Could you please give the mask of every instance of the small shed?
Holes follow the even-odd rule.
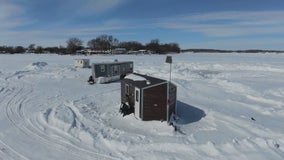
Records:
[[[83,68],[87,68],[90,67],[90,60],[88,59],[75,59],[75,67]]]
[[[172,114],[176,113],[177,87],[172,83],[168,81],[153,77],[136,73],[132,73],[125,77],[121,82],[121,103],[124,105],[128,105],[131,110],[134,110],[134,114],[136,118],[147,121],[150,120],[158,120],[165,121],[169,122]]]
[[[133,62],[131,61],[119,61],[115,60],[114,62],[93,63],[92,66],[92,76],[94,79],[96,83],[105,83],[118,80],[123,78],[128,74],[133,73]]]
[[[112,50],[112,53],[115,54],[125,54],[127,50],[125,49],[127,48],[116,48]]]

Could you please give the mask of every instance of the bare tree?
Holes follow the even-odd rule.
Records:
[[[160,48],[159,39],[154,39],[149,42],[151,43],[146,44],[146,48],[149,50],[154,51],[156,53],[160,53],[161,52]]]
[[[22,46],[17,46],[15,47],[14,48],[14,53],[24,53],[25,52],[25,48]]]
[[[37,46],[35,50],[35,53],[43,53],[44,48],[40,46]]]
[[[71,54],[75,54],[77,50],[79,50],[83,48],[83,41],[78,38],[71,38],[66,41],[67,45],[67,53]]]
[[[127,42],[123,42],[119,43],[118,47],[122,48],[126,48],[126,50],[131,51],[129,50],[135,51],[142,50],[140,49],[145,49],[145,47],[139,42],[134,41],[131,41]]]
[[[33,51],[35,48],[35,44],[30,44],[28,47],[29,52],[30,51]]]
[[[95,39],[90,40],[87,45],[91,48],[97,50],[101,50],[103,51],[112,49],[117,46],[118,46],[119,42],[116,38],[113,38],[113,36],[104,34],[105,35],[101,35]]]

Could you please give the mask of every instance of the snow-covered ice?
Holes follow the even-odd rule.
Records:
[[[177,123],[179,131],[177,132],[165,122],[155,121],[138,121],[133,114],[123,117],[119,114],[120,100],[120,82],[90,85],[86,82],[91,74],[91,69],[76,68],[72,65],[75,59],[84,57],[46,54],[42,55],[31,54],[17,55],[0,55],[0,159],[11,160],[49,160],[53,159],[70,160],[119,159],[139,160],[144,159],[203,159],[238,160],[265,159],[284,160],[284,54],[188,54],[173,54],[172,72],[171,81],[177,85],[177,112],[179,119]],[[134,61],[134,71],[141,74],[145,74],[163,79],[169,79],[169,64],[165,63],[166,55],[119,55],[113,56],[96,55],[88,57],[92,62],[112,61],[116,59],[123,61]]]

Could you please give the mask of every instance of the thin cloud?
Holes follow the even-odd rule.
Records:
[[[174,29],[180,29],[189,32],[198,32],[207,36],[220,37],[246,36],[251,35],[257,35],[280,34],[284,34],[284,11],[260,11],[258,12],[223,12],[209,13],[197,15],[184,16],[167,22],[163,22],[160,24],[167,28]]]
[[[112,32],[117,30],[121,30],[121,31],[117,33],[115,31],[113,35],[131,35],[134,33],[124,31],[123,27],[109,25],[105,25],[103,26],[91,27],[69,28],[47,29],[46,30],[42,29],[37,29],[22,31],[11,31],[7,30],[2,32],[0,30],[0,35],[1,37],[5,37],[5,39],[0,39],[0,44],[5,44],[3,45],[11,44],[15,43],[15,37],[17,37],[16,41],[21,42],[20,45],[22,45],[26,46],[33,43],[39,45],[49,46],[48,45],[54,46],[58,46],[60,45],[65,46],[66,45],[65,41],[69,38],[72,37],[76,37],[89,40],[98,36],[99,35],[108,33],[112,33]]]
[[[200,22],[205,21],[224,20],[244,21],[251,20],[258,20],[256,21],[263,20],[275,20],[279,21],[280,20],[284,20],[283,13],[284,15],[284,11],[225,11],[223,12],[210,12],[202,14],[193,14],[188,16],[184,16],[180,17],[180,20],[187,21],[198,21]]]
[[[55,2],[53,3],[48,3],[51,5],[47,8],[51,8],[51,9],[56,11],[56,13],[63,17],[67,18],[71,18],[88,16],[93,15],[91,16],[96,16],[107,12],[123,4],[129,0],[79,0],[81,1],[75,0],[67,0],[69,1],[63,0],[59,0],[59,2],[54,0],[51,0]],[[53,4],[57,4],[54,7]]]
[[[0,10],[0,17],[1,21],[3,19],[7,19],[20,14],[23,12],[21,8],[18,6],[12,3],[7,2],[5,1],[1,1]]]
[[[96,36],[100,34],[116,30],[120,30],[123,26],[110,24],[101,22],[94,25],[93,22],[88,25],[80,24],[80,23],[73,25],[67,23],[72,19],[78,20],[85,16],[104,14],[129,0],[83,0],[79,1],[75,0],[71,0],[67,1],[63,0],[36,1],[0,0],[0,37],[2,37],[0,41],[2,45],[20,43],[21,44],[30,42],[35,43],[45,42],[44,39],[52,39],[55,41],[66,39],[71,35],[79,37],[92,36]]]
[[[283,43],[282,43],[284,40],[284,38],[260,38],[262,39],[256,38],[231,38],[233,39],[217,40],[211,40],[203,41],[202,43],[192,42],[189,44],[185,44],[187,43],[182,44],[184,48],[203,48],[222,49],[229,49],[234,50],[241,49],[239,50],[248,49],[261,49],[282,50],[283,48],[281,47]]]
[[[54,0],[44,1],[0,0],[0,19],[1,23],[0,28],[0,44],[23,44],[27,45],[33,43],[46,46],[51,45],[65,45],[65,41],[71,37],[77,37],[85,40],[89,40],[96,37],[101,34],[119,35],[119,38],[126,39],[145,39],[145,34],[150,34],[146,36],[154,36],[149,38],[165,37],[183,44],[186,46],[186,41],[189,40],[191,44],[196,46],[206,44],[210,47],[216,45],[217,48],[226,48],[225,43],[228,47],[239,44],[245,46],[263,46],[271,40],[272,42],[274,36],[284,35],[284,11],[237,11],[213,12],[198,14],[176,15],[153,18],[146,17],[140,18],[125,19],[119,16],[111,16],[111,14],[115,14],[117,10],[130,0],[69,0]],[[199,39],[204,38],[201,43],[192,43],[196,39],[191,35],[197,35]],[[251,38],[257,37],[262,37],[254,42]],[[177,36],[168,37],[166,33]],[[264,40],[268,37],[272,38]],[[200,48],[207,48],[206,46]]]
[[[84,0],[78,1],[76,0],[76,2],[80,2],[78,3],[82,4],[81,8],[83,12],[94,12],[99,13],[109,11],[109,10],[114,8],[126,2],[126,0]]]
[[[13,27],[18,26],[23,23],[20,17],[24,12],[21,7],[18,6],[12,3],[5,1],[1,1],[0,10],[0,21],[1,23],[0,28],[9,28]]]

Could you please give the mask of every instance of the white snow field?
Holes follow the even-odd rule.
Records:
[[[91,69],[74,68],[74,62],[75,58],[89,58],[91,62],[99,62],[112,61],[116,59],[120,61],[134,61],[134,71],[140,73],[164,79],[169,79],[170,64],[165,63],[166,55],[120,55],[112,56],[96,55],[88,57],[54,55],[50,54],[40,55],[33,54],[15,55],[0,55],[0,160],[92,160],[96,159],[119,160],[137,160],[152,159],[163,160],[167,159],[174,160],[195,159],[209,160],[213,159],[224,160],[250,160],[254,159],[263,160],[284,160],[284,54],[235,54],[203,54],[184,53],[182,54],[173,54],[172,75],[172,80],[177,86],[177,113],[179,117],[178,126],[180,131],[176,132],[166,122],[154,121],[138,121],[133,114],[124,117],[119,113],[120,101],[120,82],[90,85],[86,82],[91,74]]]

